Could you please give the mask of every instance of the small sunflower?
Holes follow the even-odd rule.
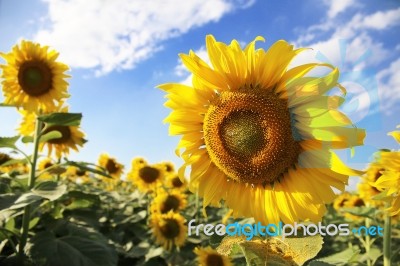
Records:
[[[184,173],[187,166],[191,169],[189,188],[204,198],[203,206],[220,204],[221,200],[234,211],[234,215],[252,217],[266,224],[280,222],[291,223],[300,220],[320,221],[326,210],[325,204],[331,202],[335,197],[332,187],[343,191],[349,175],[359,175],[363,172],[348,168],[331,149],[344,149],[363,144],[365,131],[355,127],[347,116],[338,110],[344,101],[342,97],[329,93],[335,87],[345,90],[338,82],[339,70],[327,64],[313,63],[298,66],[288,69],[289,64],[303,49],[295,49],[285,41],[281,40],[275,43],[266,51],[262,49],[255,49],[255,42],[264,38],[258,37],[243,49],[235,39],[228,45],[217,41],[210,34],[206,39],[207,51],[212,67],[202,60],[191,50],[188,55],[181,54],[182,63],[193,73],[192,86],[187,86],[180,84],[163,84],[158,87],[167,92],[165,106],[171,108],[172,112],[164,121],[170,123],[169,131],[171,135],[183,135],[177,147],[177,152],[185,162],[179,173]],[[304,76],[310,71],[319,67],[327,67],[331,72],[322,77]]]
[[[61,133],[61,138],[53,139],[40,143],[39,148],[41,152],[46,146],[48,150],[48,156],[51,156],[54,151],[56,157],[60,159],[63,155],[68,156],[71,149],[78,151],[78,147],[82,147],[86,141],[84,137],[86,135],[80,130],[79,126],[70,126],[52,125],[48,127],[44,126],[42,134],[45,134],[53,131],[57,131]],[[20,112],[23,118],[18,130],[22,136],[33,136],[35,128],[35,121],[37,117],[36,113],[25,111],[27,110],[21,110]],[[58,107],[57,112],[68,112],[68,107]]]
[[[174,172],[175,172],[175,167],[173,163],[171,162],[162,162],[161,164],[164,168],[164,170],[166,174],[170,174]]]
[[[52,159],[47,157],[40,161],[38,165],[38,169],[41,173],[40,172],[39,179],[42,180],[51,180],[53,179],[53,175],[48,170],[50,167],[54,166],[54,163]],[[45,171],[46,169],[47,169],[47,171]]]
[[[337,197],[335,200],[333,205],[335,210],[342,215],[348,219],[354,221],[359,221],[363,219],[363,217],[357,216],[350,213],[345,209],[348,209],[366,206],[366,202],[359,195],[355,194],[351,194],[347,192],[345,192]]]
[[[151,225],[153,235],[156,239],[156,243],[163,246],[167,250],[171,250],[173,246],[179,247],[183,245],[185,241],[187,229],[185,225],[185,220],[180,214],[170,211],[168,214],[153,213],[150,218],[150,227]]]
[[[197,256],[197,261],[199,266],[231,266],[233,265],[230,260],[229,257],[219,254],[215,249],[213,249],[209,246],[204,248],[200,248],[196,247],[194,251],[194,252]]]
[[[181,192],[175,190],[168,192],[164,190],[160,189],[157,193],[157,195],[153,200],[153,201],[151,205],[151,211],[154,213],[160,213],[164,214],[169,212],[170,211],[176,212],[181,210],[185,208],[187,204],[186,195],[181,193]]]
[[[345,208],[347,203],[351,198],[351,194],[347,192],[345,192],[336,197],[336,198],[333,203],[333,206],[336,211],[340,211],[344,206]]]
[[[118,162],[115,158],[110,157],[108,154],[104,153],[102,154],[101,154],[98,160],[98,165],[106,170],[109,175],[115,180],[119,180],[123,172],[123,170],[124,166]],[[109,179],[110,178],[104,177],[103,176],[103,180]]]
[[[161,186],[164,179],[164,168],[159,165],[137,164],[128,174],[127,179],[137,186],[140,191],[145,192],[150,192],[154,191]]]
[[[381,165],[377,163],[372,163],[368,168],[365,175],[362,177],[361,182],[357,185],[358,191],[358,193],[363,200],[367,204],[371,206],[381,206],[383,202],[376,200],[372,198],[382,192],[372,185],[374,183],[383,175],[381,174],[384,170],[383,165]]]
[[[11,104],[32,112],[37,112],[40,110],[46,112],[52,112],[56,109],[57,103],[68,97],[67,89],[68,83],[64,80],[70,76],[63,73],[69,69],[67,65],[56,61],[58,54],[55,50],[49,50],[49,46],[42,46],[39,44],[23,40],[20,44],[13,47],[12,51],[6,54],[0,52],[0,56],[6,60],[7,65],[0,65],[2,72],[1,79],[2,77],[3,92],[6,104]]]
[[[23,174],[27,174],[29,171],[29,166],[25,163],[12,163],[11,161],[15,159],[5,153],[1,153],[0,151],[0,174],[14,172],[14,173],[22,175]],[[6,164],[7,162],[7,166],[2,164]]]
[[[185,178],[181,179],[177,173],[173,173],[166,176],[166,187],[167,187],[174,190],[185,191],[187,188],[187,182]]]
[[[75,182],[81,184],[89,183],[91,178],[90,177],[90,172],[86,171],[83,170],[78,167],[74,166],[68,166],[67,168],[64,176],[69,180],[73,182]]]

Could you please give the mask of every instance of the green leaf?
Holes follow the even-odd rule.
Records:
[[[82,118],[82,114],[80,113],[51,113],[53,114],[43,115],[39,116],[38,119],[43,122],[44,122],[49,125],[71,126],[79,126]]]
[[[25,136],[23,137],[22,137],[21,141],[24,143],[33,143],[34,139],[32,136]]]
[[[31,193],[25,193],[20,196],[9,209],[13,210],[14,209],[18,209],[34,203],[42,199],[42,197]]]
[[[65,208],[71,210],[75,209],[86,208],[92,207],[93,205],[97,205],[100,203],[100,199],[98,195],[95,195],[86,193],[79,191],[72,191],[68,193],[69,198],[73,201]]]
[[[48,199],[51,201],[53,201],[59,198],[65,194],[67,190],[67,186],[63,184],[60,185],[55,182],[51,181],[47,181],[45,182],[39,183],[36,187],[32,189],[32,194]]]
[[[52,130],[54,131],[51,131],[45,134],[40,137],[40,143],[46,142],[53,139],[58,139],[62,137],[62,133],[56,130]]]
[[[113,266],[117,265],[117,255],[114,250],[109,247],[105,242],[91,239],[86,235],[69,235],[56,238],[54,234],[48,231],[45,231],[37,234],[32,240],[32,245],[27,247],[27,253],[37,260],[39,261],[44,260],[44,266],[51,266],[56,265],[61,266]]]
[[[359,250],[355,248],[349,248],[343,251],[324,258],[318,259],[310,262],[309,265],[312,266],[317,266],[334,265],[343,266],[348,265],[353,262],[358,262],[358,258],[359,256],[360,250]],[[326,264],[321,264],[320,262],[324,263]]]
[[[370,207],[356,207],[352,208],[342,208],[341,210],[345,212],[349,213],[353,215],[374,219],[376,217],[374,217],[377,211],[376,208]]]
[[[20,163],[23,164],[29,163],[28,162],[28,160],[26,159],[12,159],[7,161],[4,163],[0,165],[2,166],[6,166]]]
[[[103,171],[90,167],[88,166],[94,164],[84,162],[80,162],[70,161],[68,159],[66,164],[69,165],[77,167],[81,170],[84,171],[92,172],[92,173],[104,176],[109,178],[113,178],[111,176]]]
[[[32,219],[31,220],[29,223],[29,229],[31,229],[36,226],[40,219],[39,217],[36,217]]]
[[[12,137],[0,137],[0,147],[14,148],[14,149],[16,148],[15,144],[18,140],[21,137],[19,136],[16,136]]]
[[[159,256],[163,253],[164,249],[162,247],[154,248],[152,246],[148,252],[145,257],[145,261],[147,261],[151,259],[152,258]]]

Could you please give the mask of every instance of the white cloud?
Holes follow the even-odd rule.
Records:
[[[394,109],[400,100],[400,58],[397,58],[397,60],[393,61],[388,68],[378,72],[377,76],[378,84],[378,88],[380,96],[380,103],[383,110],[387,113],[393,113]],[[397,108],[396,112],[400,111]]]
[[[353,6],[357,5],[356,0],[328,0],[324,1],[328,6],[329,7],[328,12],[328,16],[331,18],[336,17],[336,16],[352,6]]]
[[[253,4],[255,0],[193,0],[189,1],[171,0],[138,0],[134,1],[128,0],[89,0],[85,1],[77,0],[44,0],[49,6],[47,21],[48,26],[37,32],[34,38],[37,41],[51,45],[60,52],[60,59],[67,63],[72,67],[87,68],[96,68],[96,74],[103,74],[118,69],[131,69],[139,62],[149,57],[154,53],[162,48],[162,41],[181,35],[193,28],[212,22],[218,21],[224,15],[238,8],[245,8]]]

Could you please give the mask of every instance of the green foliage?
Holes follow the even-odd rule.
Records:
[[[52,114],[43,115],[39,116],[38,119],[43,122],[50,126],[52,125],[67,126],[79,126],[82,118],[82,114],[80,113],[50,113]]]

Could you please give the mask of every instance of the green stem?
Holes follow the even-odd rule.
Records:
[[[384,266],[391,266],[391,217],[389,213],[389,212],[386,211],[384,225],[384,241],[383,245],[384,259]]]
[[[36,119],[34,138],[34,146],[33,157],[32,159],[30,172],[28,182],[28,186],[29,190],[33,188],[35,183],[36,166],[38,157],[38,152],[40,140],[41,128],[42,130],[43,123],[38,119]],[[19,253],[18,253],[20,257],[23,257],[24,253],[24,249],[27,242],[29,229],[29,225],[31,213],[31,207],[32,206],[28,205],[24,208],[24,211],[22,223],[22,230],[21,239],[19,245]]]
[[[371,245],[371,240],[369,234],[366,234],[365,239],[365,250],[368,257],[367,260],[367,266],[371,266],[372,264],[372,262],[369,256]],[[365,224],[366,228],[369,228],[370,226],[370,218],[366,218],[365,220]]]

